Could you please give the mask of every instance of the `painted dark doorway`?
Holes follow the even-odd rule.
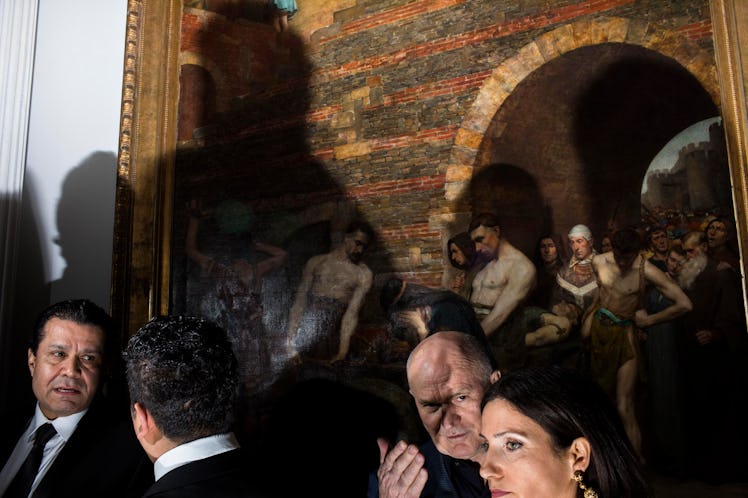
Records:
[[[672,137],[693,123],[717,115],[718,110],[709,95],[692,74],[671,58],[640,46],[620,43],[606,43],[581,48],[567,53],[541,66],[518,85],[494,117],[479,150],[477,168],[471,191],[474,210],[493,210],[505,219],[507,238],[530,256],[537,235],[544,231],[563,233],[577,223],[586,223],[599,238],[612,218],[620,226],[639,222],[641,183],[651,160]],[[515,210],[513,202],[519,189],[536,197],[523,203],[520,211]],[[519,223],[535,225],[512,233],[508,228]],[[511,165],[514,174],[505,177],[506,165]],[[538,191],[528,193],[528,184]]]

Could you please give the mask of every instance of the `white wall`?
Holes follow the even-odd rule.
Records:
[[[86,297],[109,310],[116,169],[127,0],[0,0],[0,26],[16,27],[19,14],[38,2],[38,20],[36,26],[36,51],[26,62],[33,61],[33,82],[29,78],[31,101],[28,122],[0,122],[2,137],[20,137],[12,147],[6,147],[4,139],[0,151],[14,148],[26,151],[26,168],[17,168],[23,180],[22,193],[15,193],[15,208],[21,203],[19,229],[2,233],[8,247],[17,247],[17,251],[2,251],[1,283],[10,274],[14,280],[4,285],[0,303],[10,303],[4,314],[0,305],[0,406],[28,396],[28,370],[25,364],[27,339],[36,314],[47,305],[66,298]],[[23,36],[8,34],[12,42],[0,47],[0,62],[17,58],[14,54],[22,49]],[[11,73],[24,65],[9,64],[11,74],[0,75],[0,83],[21,81]],[[7,214],[13,206],[0,203],[0,216],[13,221]],[[13,98],[22,99],[29,87],[15,90]],[[0,164],[0,178],[6,178],[7,164]],[[0,116],[5,115],[4,106],[0,105]],[[15,243],[6,239],[15,235]]]
[[[31,212],[24,211],[24,224],[33,221],[37,230],[44,282],[50,284],[50,302],[70,297],[88,297],[108,309],[116,168],[125,30],[126,0],[78,0],[71,2],[56,0],[41,0],[39,6],[25,186],[25,193],[31,196]]]

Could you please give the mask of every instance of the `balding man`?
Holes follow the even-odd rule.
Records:
[[[464,498],[489,498],[491,493],[480,476],[478,464],[471,460],[479,454],[482,442],[480,434],[481,422],[481,401],[489,385],[499,379],[499,372],[493,369],[482,345],[475,337],[461,332],[448,331],[436,333],[427,337],[414,348],[408,359],[406,369],[410,392],[415,401],[419,417],[431,439],[418,446],[401,441],[391,448],[386,440],[378,440],[381,456],[376,478],[370,483],[369,497],[392,498],[440,497],[457,496]]]

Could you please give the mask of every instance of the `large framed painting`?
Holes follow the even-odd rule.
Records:
[[[359,452],[369,471],[378,464],[377,435],[415,440],[425,437],[406,388],[405,359],[422,332],[404,315],[388,314],[388,303],[401,299],[406,285],[424,292],[457,290],[477,309],[465,286],[472,274],[450,258],[474,216],[488,211],[501,220],[500,236],[536,265],[540,239],[554,240],[560,253],[569,250],[567,234],[575,225],[584,225],[598,254],[607,235],[622,227],[635,226],[645,238],[660,232],[670,248],[690,231],[721,230],[735,284],[736,327],[745,331],[745,274],[747,223],[746,106],[748,7],[736,0],[687,0],[664,8],[659,0],[592,2],[537,2],[504,10],[497,1],[307,1],[281,19],[266,0],[129,0],[120,134],[111,307],[126,339],[154,314],[198,314],[225,326],[234,344],[242,375],[238,431],[248,442],[269,432],[285,444],[283,424],[294,424],[293,412],[308,403],[319,409],[318,430],[350,434],[340,444]],[[656,460],[677,446],[653,438],[675,410],[656,408],[655,373],[641,360],[640,412],[645,448]],[[561,358],[569,365],[580,365],[584,344],[572,324],[551,352],[522,358]],[[415,313],[427,324],[434,318],[422,303]],[[515,296],[518,304],[529,301],[529,295]]]

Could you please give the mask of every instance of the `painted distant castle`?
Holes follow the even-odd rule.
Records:
[[[714,213],[729,210],[732,203],[729,169],[722,123],[718,121],[709,127],[709,141],[688,144],[679,151],[679,158],[670,170],[651,173],[646,177],[647,188],[642,200],[643,204],[650,207],[665,207],[682,212],[703,213]]]

